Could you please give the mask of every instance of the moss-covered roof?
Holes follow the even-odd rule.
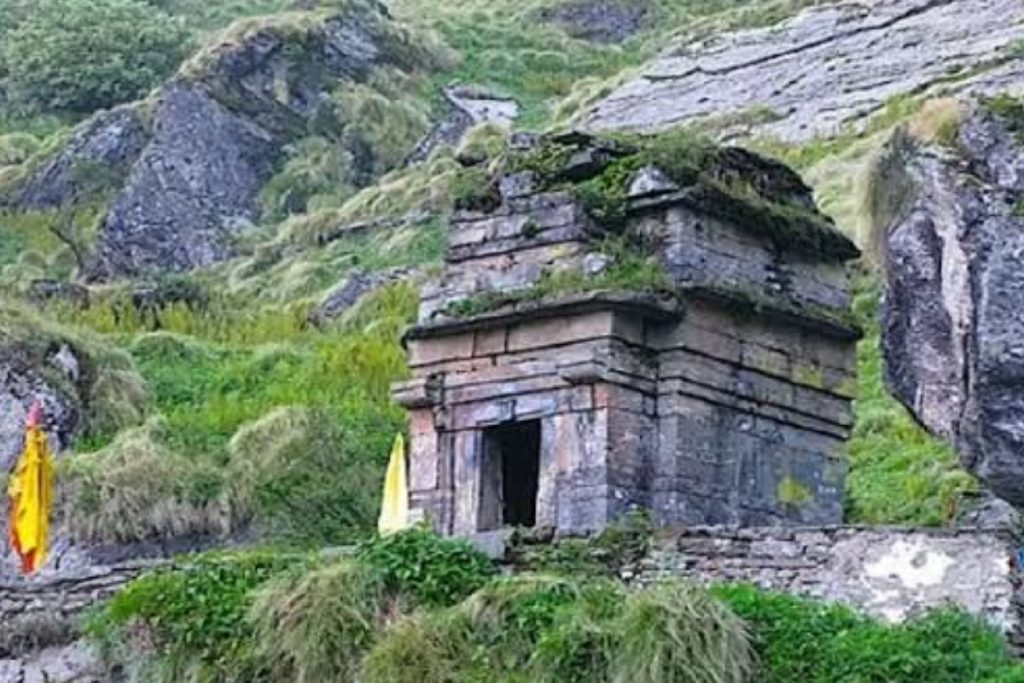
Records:
[[[738,147],[722,147],[684,130],[653,136],[604,139],[576,133],[545,138],[525,149],[511,151],[504,167],[509,172],[533,171],[544,188],[566,187],[573,189],[596,221],[612,230],[633,212],[666,202],[684,203],[696,211],[718,217],[770,241],[779,250],[796,252],[816,260],[839,262],[855,258],[861,254],[853,242],[835,228],[832,220],[817,210],[811,191],[796,172],[783,164]],[[629,188],[639,169],[654,166],[679,188],[678,192],[651,197],[630,197]]]

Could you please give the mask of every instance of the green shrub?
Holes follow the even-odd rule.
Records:
[[[387,630],[366,658],[365,683],[417,681],[472,683],[488,681],[547,683],[743,683],[751,670],[752,654],[742,622],[704,591],[681,583],[670,583],[630,593],[618,582],[529,575],[494,580],[459,606],[444,611],[414,616]]]
[[[180,22],[137,0],[40,0],[26,17],[7,37],[3,50],[9,73],[8,79],[11,86],[21,97],[45,110],[63,110],[86,113],[139,97],[174,70],[188,49],[189,36]]]
[[[399,533],[376,538],[361,545],[356,557],[379,575],[389,589],[408,594],[420,605],[441,606],[454,604],[483,586],[496,571],[493,563],[464,541],[444,539],[424,529],[414,529]]]
[[[962,612],[950,610],[932,612],[901,625],[888,626],[860,615],[843,606],[825,604],[790,596],[767,593],[745,586],[722,586],[713,591],[749,624],[762,665],[757,681],[765,683],[860,683],[875,681],[889,683],[968,683],[1006,674],[1011,665],[1001,637],[983,622]]]
[[[312,560],[305,556],[266,552],[218,553],[200,556],[169,569],[158,570],[136,579],[86,619],[86,632],[99,646],[107,661],[132,668],[148,656],[163,674],[163,680],[175,682],[189,680],[254,682],[264,680],[265,664],[259,660],[252,626],[247,618],[255,589],[276,576],[309,567]]]
[[[232,494],[232,512],[238,524],[249,519],[264,536],[315,544],[344,542],[372,527],[376,517],[383,455],[360,452],[333,416],[324,412],[292,407],[276,408],[255,422],[245,425],[236,432],[229,445],[228,481]]]

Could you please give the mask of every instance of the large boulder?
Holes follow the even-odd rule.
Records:
[[[979,477],[995,494],[1016,505],[1024,505],[1024,270],[1024,108],[1003,100],[997,115],[989,105],[971,107],[961,124],[952,150],[918,145],[902,135],[893,140],[877,186],[883,196],[877,203],[891,219],[885,242],[887,277],[883,339],[888,383],[892,391],[923,425],[955,446],[965,466]]]
[[[367,0],[349,3],[335,12],[299,11],[240,23],[190,60],[169,82],[145,101],[100,114],[83,124],[60,151],[30,174],[13,193],[15,209],[57,208],[71,201],[81,169],[110,178],[111,204],[100,228],[91,279],[105,279],[163,271],[185,271],[231,257],[239,234],[259,218],[259,193],[276,170],[290,144],[325,127],[337,126],[347,113],[338,110],[330,95],[347,84],[365,83],[379,67],[409,72],[429,62],[432,55],[412,34],[392,22],[384,5]]]

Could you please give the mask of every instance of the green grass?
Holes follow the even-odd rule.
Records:
[[[767,593],[748,586],[721,586],[713,590],[751,629],[762,667],[755,679],[758,683],[920,683],[987,683],[1001,676],[1020,676],[1024,671],[1009,658],[1004,641],[995,630],[973,617],[952,609],[931,612],[917,617],[902,625],[884,625],[857,613],[845,606],[831,605],[786,595]]]
[[[849,465],[847,480],[846,520],[852,523],[939,526],[952,523],[962,508],[964,495],[977,490],[977,482],[959,467],[957,456],[949,446],[926,433],[885,388],[878,315],[880,284],[872,276],[860,279],[855,306],[866,334],[858,347],[859,392],[855,405],[855,423],[853,436],[847,446]]]
[[[535,14],[542,9],[559,4],[552,0],[529,0],[522,2],[472,0],[456,3],[438,3],[431,0],[400,0],[394,8],[398,16],[414,24],[434,28],[461,56],[461,64],[439,76],[439,83],[453,80],[485,86],[516,99],[521,104],[520,128],[540,130],[552,123],[558,110],[562,120],[596,92],[608,92],[607,82],[615,80],[623,71],[638,66],[655,55],[675,36],[697,35],[722,28],[766,25],[784,18],[806,3],[799,0],[761,0],[751,3],[734,0],[653,0],[653,16],[647,27],[621,45],[600,45],[569,37],[557,26],[540,21]],[[588,86],[586,95],[574,92],[583,83]],[[572,108],[558,105],[567,98],[574,103]]]
[[[377,504],[376,491],[393,436],[405,427],[405,414],[390,401],[389,383],[405,376],[405,356],[397,337],[415,311],[416,290],[405,283],[374,293],[340,325],[326,332],[304,329],[297,320],[277,344],[259,344],[261,334],[279,329],[257,317],[250,321],[235,317],[238,328],[226,327],[218,314],[207,326],[203,316],[179,305],[173,308],[178,318],[163,316],[163,322],[224,338],[218,342],[169,330],[140,334],[131,319],[122,316],[120,338],[132,340],[128,348],[147,391],[150,423],[140,430],[119,433],[116,422],[82,442],[64,470],[72,494],[65,514],[80,539],[124,542],[189,533],[228,533],[252,526],[267,536],[304,544],[340,542],[372,524]]]
[[[339,558],[266,551],[201,556],[139,578],[89,617],[86,630],[108,662],[140,675],[132,680],[198,683],[319,683],[325,681],[358,681],[362,683],[888,683],[1008,683],[1021,680],[1023,669],[1008,657],[1002,636],[979,620],[952,608],[922,614],[901,625],[886,625],[845,607],[736,585],[715,586],[710,592],[676,579],[632,590],[615,578],[533,574],[494,576],[495,566],[463,544],[414,530],[384,539],[372,539],[354,556]]]

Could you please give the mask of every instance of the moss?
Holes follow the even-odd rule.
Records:
[[[451,184],[451,192],[453,204],[456,210],[489,212],[497,208],[501,201],[495,178],[485,169],[477,166],[461,169],[454,177]]]
[[[820,389],[824,389],[825,385],[823,371],[820,366],[797,366],[792,373],[793,380],[798,383]]]
[[[609,230],[622,225],[630,209],[628,187],[638,169],[649,166],[656,167],[683,189],[680,200],[703,212],[723,218],[770,241],[779,249],[795,251],[820,258],[841,261],[856,257],[860,253],[849,240],[835,229],[830,219],[802,204],[797,197],[809,195],[809,191],[793,172],[778,163],[738,149],[718,147],[707,138],[690,129],[682,128],[651,136],[624,135],[611,139],[594,141],[589,162],[574,168],[571,164],[574,154],[590,144],[590,140],[575,141],[571,135],[550,139],[525,152],[511,154],[506,168],[512,172],[533,171],[542,189],[570,189],[597,223]]]
[[[1002,94],[995,97],[983,99],[983,104],[992,112],[1004,120],[1007,125],[1021,143],[1024,144],[1024,99],[1016,98],[1007,94]]]
[[[539,183],[543,186],[550,186],[560,181],[564,170],[569,163],[575,150],[573,146],[546,139],[541,143],[524,152],[515,153],[510,156],[507,169],[509,173],[531,172],[535,174]]]
[[[683,295],[715,299],[738,315],[747,315],[751,313],[782,316],[789,319],[825,325],[847,336],[857,338],[862,331],[856,314],[844,309],[837,309],[816,305],[792,302],[757,291],[734,288],[723,289],[701,285],[683,289]]]
[[[588,292],[603,291],[629,292],[666,297],[676,297],[676,288],[671,278],[661,265],[652,258],[642,253],[621,238],[615,237],[606,239],[597,245],[597,251],[610,259],[610,265],[601,272],[593,275],[585,273],[577,267],[546,270],[535,285],[518,290],[504,291],[488,290],[450,304],[444,309],[444,314],[456,318],[470,318],[494,311],[501,308]]]
[[[786,476],[779,483],[776,490],[776,497],[778,502],[789,508],[799,508],[814,500],[813,492],[808,488],[791,476]]]

